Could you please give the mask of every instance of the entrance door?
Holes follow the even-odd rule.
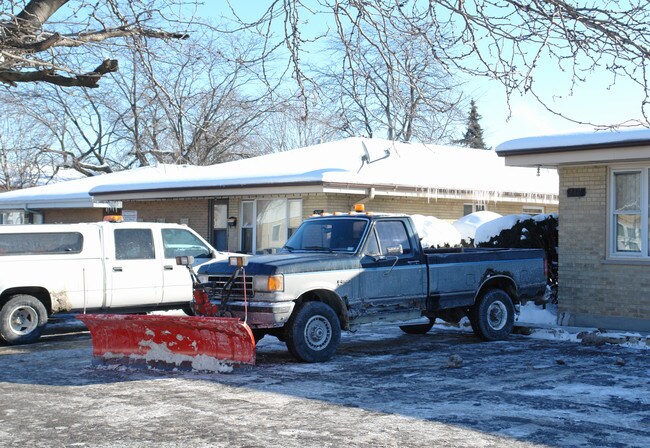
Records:
[[[227,211],[227,203],[213,203],[213,247],[220,251],[228,251],[228,230],[227,226],[228,222]]]

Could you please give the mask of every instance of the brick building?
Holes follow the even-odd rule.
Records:
[[[365,202],[367,210],[429,215],[450,221],[477,210],[490,210],[501,214],[557,212],[557,174],[555,170],[507,167],[494,151],[416,144],[407,144],[375,139],[350,138],[345,140],[206,167],[169,166],[148,167],[71,182],[59,187],[56,195],[44,187],[0,194],[0,213],[28,210],[42,222],[72,222],[101,219],[106,207],[118,208],[127,219],[186,223],[207,238],[219,249],[250,252],[271,252],[282,246],[287,238],[303,219],[317,210],[330,212],[350,210],[355,203]],[[53,207],[62,191],[74,190],[77,200]]]
[[[559,207],[559,319],[561,324],[650,332],[650,130],[613,132],[521,139],[506,142],[497,148],[497,153],[505,158],[506,165],[532,167],[550,167],[558,169],[560,182]]]

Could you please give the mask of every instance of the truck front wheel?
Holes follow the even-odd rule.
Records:
[[[486,341],[501,340],[506,339],[511,332],[514,324],[514,307],[510,296],[504,291],[500,289],[490,289],[483,294],[475,305],[470,308],[469,316],[474,332],[481,338]]]
[[[304,362],[323,362],[329,360],[334,354],[340,341],[341,329],[338,317],[331,307],[321,302],[304,302],[295,312],[287,324],[285,335],[287,347],[293,356]]]
[[[22,344],[34,342],[40,337],[41,333],[47,322],[47,312],[43,304],[33,296],[20,294],[12,297],[0,310],[0,338],[9,344]]]

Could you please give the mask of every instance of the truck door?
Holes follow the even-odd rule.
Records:
[[[412,308],[421,308],[426,297],[426,264],[422,264],[418,243],[412,240],[403,220],[377,220],[368,237],[362,261],[361,286],[362,299],[368,311],[383,312],[390,312]]]
[[[161,232],[164,256],[163,267],[163,303],[189,302],[192,298],[192,279],[187,267],[176,264],[176,256],[192,256],[195,260],[195,265],[204,263],[212,259],[213,251],[198,237],[189,230],[180,228],[162,228]]]
[[[147,228],[117,228],[113,230],[114,258],[107,263],[108,275],[111,280],[111,295],[110,308],[157,304],[161,302],[162,298],[163,269],[162,258],[156,258],[152,230]]]

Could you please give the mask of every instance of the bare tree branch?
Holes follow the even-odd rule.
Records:
[[[76,24],[58,23],[52,19],[65,6],[69,4],[68,0],[29,0],[20,12],[12,16],[11,5],[6,7],[11,10],[2,12],[11,19],[0,23],[0,83],[16,86],[20,83],[45,82],[63,87],[97,87],[100,80],[105,74],[115,72],[118,67],[117,61],[108,59],[91,72],[84,72],[65,63],[69,59],[65,49],[85,48],[91,45],[100,45],[108,41],[122,40],[136,36],[152,39],[187,39],[189,34],[163,30],[147,25],[153,15],[160,13],[167,2],[162,0],[157,4],[140,0],[122,2],[133,12],[131,16],[121,15],[117,0],[108,0],[104,6],[102,2],[78,1],[74,3],[77,10],[89,15],[87,19],[75,18]],[[118,17],[116,26],[107,26],[112,19],[100,20],[100,14],[112,13]],[[90,23],[94,20],[102,24],[101,28],[93,29]]]
[[[353,0],[277,0],[266,2],[270,5],[256,20],[244,21],[237,14],[238,5],[231,3],[234,24],[224,32],[260,34],[265,42],[263,52],[254,57],[267,62],[283,54],[289,63],[288,71],[298,86],[298,93],[303,97],[309,92],[304,87],[308,82],[317,87],[314,72],[309,69],[310,53],[323,51],[323,36],[336,37],[344,48],[357,49],[362,44],[373,51],[381,64],[405,75],[408,70],[393,41],[384,38],[389,30],[421,40],[421,51],[427,51],[447,73],[491,78],[502,83],[508,96],[516,92],[533,94],[546,108],[559,115],[564,115],[552,106],[552,99],[541,94],[538,85],[545,66],[554,65],[570,80],[569,96],[577,84],[588,83],[595,71],[610,73],[612,85],[623,77],[638,85],[643,93],[639,99],[639,108],[649,126],[650,86],[648,72],[650,61],[650,12],[647,0],[604,0],[597,2],[571,2],[564,0],[399,0],[379,0],[372,2]],[[355,77],[349,62],[359,55],[348,52],[342,61],[348,76]],[[367,80],[360,78],[349,82],[362,86]],[[321,31],[313,29],[313,22],[319,23]],[[326,26],[333,28],[335,33],[328,32]],[[277,33],[278,29],[290,32]]]

